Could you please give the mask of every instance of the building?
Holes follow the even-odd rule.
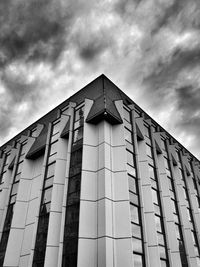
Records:
[[[1,181],[0,186],[0,266],[8,267],[57,267],[145,267],[196,267],[200,265],[200,162],[118,88],[103,74],[96,79],[12,139],[1,147],[0,164]]]

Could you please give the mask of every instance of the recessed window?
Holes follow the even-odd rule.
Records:
[[[129,186],[129,190],[134,193],[137,193],[137,189],[136,180],[135,178],[129,175],[128,176]]]
[[[133,237],[132,240],[132,247],[135,252],[143,253],[142,252],[142,243],[141,239],[138,239]]]
[[[139,214],[138,207],[134,205],[131,204],[130,206],[131,214],[131,221],[135,223],[139,224]]]
[[[129,122],[131,122],[131,118],[130,113],[127,109],[124,108],[124,119],[128,121]]]

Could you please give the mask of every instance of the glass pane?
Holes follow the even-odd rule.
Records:
[[[141,238],[141,227],[138,225],[132,223],[131,225],[132,231],[132,236],[136,237]]]
[[[124,118],[129,122],[131,122],[130,112],[124,108]]]
[[[130,130],[131,131],[132,131],[132,127],[131,123],[126,120],[124,120],[124,126]]]
[[[71,161],[70,165],[73,166],[74,166],[81,162],[82,160],[82,149],[81,149],[74,151],[71,155]]]
[[[17,168],[17,172],[15,173],[20,173],[22,170],[23,161],[22,161],[18,163]]]
[[[79,218],[79,205],[76,204],[76,205],[67,206],[66,217],[66,224],[77,222],[78,222]]]
[[[51,199],[52,187],[49,188],[44,190],[43,200],[42,203],[46,203],[51,201]]]
[[[152,189],[152,195],[153,203],[154,203],[158,205],[158,194],[156,190]]]
[[[40,215],[45,215],[49,213],[50,211],[50,207],[51,203],[49,202],[47,203],[45,203],[41,205],[41,210]]]
[[[55,166],[55,162],[47,166],[47,172],[46,177],[49,177],[54,175]]]
[[[132,143],[132,135],[131,131],[130,131],[126,128],[124,128],[124,130],[125,140],[130,141],[128,142]]]
[[[127,165],[127,170],[128,174],[132,175],[132,176],[136,177],[136,170],[132,165],[131,167],[128,163]]]
[[[5,222],[4,227],[4,231],[10,229],[12,221],[13,214],[14,210],[14,205],[9,205],[7,211]]]
[[[53,182],[54,176],[51,177],[47,179],[45,179],[44,189],[45,188],[46,188],[53,185]]]
[[[133,192],[133,193],[137,193],[136,179],[134,178],[129,175],[128,176],[129,186],[129,190]]]
[[[136,193],[129,192],[129,198],[130,202],[136,205],[138,205],[138,195],[134,194]]]
[[[14,194],[16,195],[11,196],[10,200],[10,204],[14,204],[16,202],[17,194]]]
[[[149,138],[150,138],[150,130],[149,126],[145,125],[144,124],[145,128],[144,126],[145,135]]]
[[[151,186],[156,189],[158,189],[157,182],[155,180],[151,179]]]
[[[132,152],[134,152],[133,146],[130,142],[126,141],[126,148]]]
[[[31,131],[31,136],[33,137],[37,137],[37,128],[33,128]]]
[[[169,189],[173,191],[173,185],[172,180],[168,178]]]
[[[26,153],[26,144],[23,144],[21,147],[21,151],[20,155],[22,155]]]
[[[155,180],[156,180],[155,169],[153,166],[149,165],[148,164],[149,170],[149,174],[150,178],[154,179]]]
[[[82,149],[80,149],[72,153],[71,157],[70,170],[70,176],[73,176],[81,172],[82,160]]]
[[[19,174],[15,175],[14,182],[16,182],[20,180],[21,174],[20,172]]]
[[[155,217],[156,227],[157,231],[162,232],[161,223],[160,217],[156,216]]]
[[[21,155],[19,158],[19,162],[22,162],[24,160],[25,154]]]
[[[130,206],[131,214],[131,221],[135,223],[139,224],[139,218],[138,207],[131,204]]]
[[[81,175],[76,175],[78,176],[71,177],[69,180],[68,193],[70,193],[80,191]]]
[[[179,223],[179,219],[177,214],[174,214],[174,221],[175,223]]]
[[[78,192],[75,192],[68,194],[68,198],[67,205],[71,205],[79,202],[80,200],[80,191],[76,191]]]
[[[15,183],[14,183],[12,187],[11,195],[17,194],[19,183],[19,182]]]
[[[173,199],[175,199],[175,195],[174,191],[170,190],[169,193],[170,191],[170,197]]]
[[[59,132],[60,128],[60,121],[56,121],[58,122],[54,122],[52,128],[52,135],[54,135]]]
[[[176,206],[176,202],[172,199],[171,198],[172,202],[171,200],[172,206],[171,204],[172,212],[175,214],[177,214]]]
[[[5,171],[4,173],[2,173],[0,180],[0,182],[4,182],[5,181],[6,173]]]
[[[51,143],[56,142],[54,141],[58,140],[59,136],[59,133],[56,134],[51,137]]]
[[[142,255],[136,254],[133,255],[134,263],[134,267],[142,267],[143,265]]]
[[[180,239],[179,241],[179,248],[181,260],[182,266],[184,266],[184,267],[188,266],[187,262],[187,258],[184,247],[183,243]]]
[[[83,127],[82,127],[78,128],[78,129],[74,131],[74,135],[73,142],[74,143],[78,141],[83,138]]]
[[[155,215],[156,214],[160,216],[161,215],[160,212],[160,207],[156,204],[154,204]]]
[[[83,119],[84,113],[84,107],[83,107],[79,109],[75,112],[75,121],[82,119]]]
[[[146,152],[149,157],[153,158],[153,152],[152,147],[151,147],[148,145],[146,145]]]
[[[48,164],[50,164],[55,161],[56,161],[57,155],[57,153],[56,153],[52,154],[52,155],[48,157]]]
[[[163,234],[159,233],[157,233],[158,237],[158,241],[159,245],[163,245],[164,247],[164,238]]]
[[[74,123],[74,129],[76,129],[82,126],[83,126],[83,121],[84,123],[83,119],[79,120]]]
[[[160,258],[166,258],[166,254],[165,247],[163,246],[159,246],[160,256]]]
[[[166,169],[166,175],[169,177],[171,177],[171,173],[170,170]]]
[[[55,142],[51,144],[50,145],[49,155],[51,155],[57,152],[57,147],[58,141]]]
[[[134,166],[134,154],[130,152],[127,150],[127,162],[129,165]]]
[[[181,237],[180,232],[181,230],[179,225],[175,224],[176,235],[177,239],[179,239],[180,241]]]
[[[132,245],[133,251],[139,252],[142,253],[142,241],[140,239],[132,238]]]

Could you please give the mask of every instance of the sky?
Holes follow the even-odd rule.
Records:
[[[0,146],[4,143],[101,74],[103,73],[110,79],[163,127],[197,157],[200,158],[200,19],[200,0],[103,0],[99,1],[69,0],[0,0]]]

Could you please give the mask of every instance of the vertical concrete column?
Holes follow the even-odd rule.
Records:
[[[147,157],[145,140],[140,140],[142,141],[138,141],[138,160],[139,170],[141,182],[141,190],[143,201],[144,220],[145,224],[146,235],[146,239],[148,250],[148,256],[149,266],[153,267],[156,266],[160,267],[160,257],[158,244],[156,228],[155,221],[154,207],[153,204],[151,188],[151,184],[148,166],[148,161]],[[144,131],[143,118],[136,118],[136,124],[138,124],[142,133],[143,133],[144,136]]]
[[[20,255],[19,266],[22,267],[26,267],[28,266],[31,254],[31,248],[33,237],[34,230],[35,218],[37,214],[36,212],[39,205],[38,198],[38,192],[40,192],[41,174],[42,166],[44,157],[43,155],[38,158],[34,160],[27,160],[25,157],[23,170],[20,182],[21,185],[18,193],[20,198],[23,202],[27,201],[23,198],[24,196],[24,192],[28,193],[28,197],[26,196],[28,202],[27,205],[28,205],[27,210],[25,222],[25,228],[23,234],[23,238]],[[34,142],[35,138],[29,137],[26,150],[27,152]],[[38,134],[42,131],[40,124],[37,130]]]
[[[178,208],[179,210],[180,220],[182,228],[183,236],[188,264],[188,265],[192,267],[197,266],[193,264],[194,252],[194,248],[192,238],[190,225],[187,212],[187,205],[184,192],[183,189],[183,182],[181,178],[181,174],[178,166],[175,166],[171,164],[171,168],[172,174],[174,178],[174,183],[175,189],[177,193]],[[177,155],[173,155],[177,158],[174,160],[178,161]],[[169,145],[169,147],[175,147],[175,145]]]
[[[81,184],[80,204],[79,221],[79,230],[78,253],[78,262],[77,266],[82,267],[93,267],[97,266],[97,224],[98,226],[97,217],[97,204],[98,206],[97,187],[98,187],[97,182],[99,159],[98,155],[99,153],[98,130],[98,127],[99,126],[84,122],[83,145],[82,163]],[[84,120],[86,120],[88,114],[93,104],[93,100],[85,99],[84,116]]]
[[[31,241],[31,245],[30,248],[31,252],[29,258],[27,267],[32,267],[33,258],[34,252],[38,226],[39,218],[40,205],[42,196],[43,186],[45,175],[45,171],[47,162],[49,146],[51,130],[51,125],[49,124],[48,128],[48,132],[46,140],[44,157],[43,155],[42,157],[37,159],[36,162],[37,162],[35,167],[36,169],[36,177],[34,174],[34,178],[31,191],[31,198],[29,202],[28,212],[27,217],[26,224],[33,224],[33,228],[32,231],[33,237]],[[35,194],[34,192],[33,188],[34,190],[35,188]]]
[[[71,153],[72,137],[73,129],[74,113],[74,109],[76,105],[76,103],[70,102],[68,108],[63,111],[62,114],[62,124],[61,128],[63,129],[68,121],[70,123],[69,128],[69,136],[66,141],[64,138],[60,140],[59,145],[60,143],[58,150],[60,151],[58,155],[61,158],[57,158],[58,166],[56,169],[55,175],[58,177],[54,179],[56,180],[59,185],[62,184],[63,189],[59,186],[61,191],[62,189],[63,191],[62,199],[59,198],[60,200],[58,205],[59,211],[61,210],[60,228],[58,255],[57,265],[55,266],[61,267],[62,265],[63,246],[64,236],[65,219],[66,215],[66,209],[67,195],[68,187],[69,175],[70,161]],[[62,175],[61,180],[60,182],[59,171],[59,165],[61,165],[62,171],[61,169]],[[55,201],[52,196],[52,200],[56,206],[57,201],[56,198],[57,192],[55,194]],[[63,174],[64,176],[64,181],[63,178]]]
[[[40,204],[39,199],[39,195],[42,177],[42,169],[44,158],[43,154],[42,156],[41,156],[35,160],[28,160],[29,164],[32,165],[31,182],[31,187],[29,191],[29,198],[27,212],[25,226],[21,251],[19,265],[21,267],[25,267],[29,266],[29,263],[32,258],[32,243],[35,238],[34,234],[35,232],[35,225],[36,217],[38,214],[38,208]]]
[[[111,139],[111,180],[111,193],[113,209],[113,226],[114,248],[115,253],[114,264],[115,267],[125,266],[129,267],[133,266],[133,259],[131,237],[132,237],[131,230],[131,218],[130,211],[129,192],[129,188],[127,170],[127,157],[125,139],[124,124],[119,124],[112,126]],[[124,117],[123,100],[115,101],[116,107],[122,118]]]
[[[68,140],[64,139],[60,137],[57,144],[57,151],[55,169],[53,185],[51,203],[49,222],[48,230],[47,243],[46,249],[45,262],[44,266],[49,267],[54,267],[58,265],[58,257],[59,251],[60,235],[61,229],[62,211],[63,199],[65,180],[66,168],[67,164],[68,150]],[[62,114],[60,120],[60,133],[61,133],[69,119],[69,115]]]
[[[186,186],[188,193],[188,204],[192,214],[193,220],[193,227],[197,234],[197,240],[198,238],[198,229],[196,228],[197,222],[196,223],[196,218],[194,215],[194,209],[192,201],[192,197],[191,193],[192,185],[191,183],[193,183],[191,176],[191,170],[189,164],[189,160],[187,156],[181,153],[181,163],[182,165],[184,178]],[[193,267],[195,267],[197,264],[195,252],[193,239],[191,231],[191,224],[189,221],[188,217],[187,215],[187,220],[190,226],[185,229],[185,233],[187,242],[188,252],[190,261],[190,265]]]
[[[28,206],[32,179],[32,165],[29,161],[24,159],[23,163],[23,167],[19,183],[17,195],[11,227],[10,231],[8,244],[4,261],[4,266],[19,266],[19,262],[25,229],[25,225],[27,213]],[[26,145],[25,150],[25,154],[33,144],[34,138],[30,138]],[[28,139],[26,136],[22,136],[20,142],[21,143]],[[21,144],[17,147],[20,151]],[[18,156],[16,162],[18,162]],[[17,239],[17,245],[15,244]],[[15,170],[14,173],[15,175]]]
[[[195,191],[193,179],[191,173],[192,175],[192,170],[190,166],[188,166],[189,168],[189,172],[186,178],[187,178],[186,181],[189,191],[190,202],[192,210],[194,221],[196,233],[199,245],[200,243],[200,214],[197,200]],[[193,171],[194,179],[196,179],[194,172]]]
[[[138,130],[138,125],[136,125],[136,114],[134,110],[134,106],[133,105],[132,116],[133,132],[133,136],[135,151],[135,158],[136,158],[135,162],[137,170],[138,188],[138,197],[140,200],[141,217],[143,230],[143,235],[144,249],[144,253],[146,266],[149,266],[149,258],[148,249],[147,236],[145,224],[144,205],[144,198],[142,188],[141,174],[139,162],[139,158],[138,139],[138,133],[137,128]],[[141,136],[144,137],[143,135],[144,133],[143,123],[143,119],[140,119],[140,124],[143,132],[140,132]]]
[[[180,258],[179,247],[178,242],[176,236],[176,232],[173,213],[173,210],[171,202],[171,198],[169,189],[169,185],[165,167],[163,154],[157,154],[156,159],[158,170],[157,168],[160,188],[161,202],[163,209],[163,215],[165,224],[167,244],[168,244],[168,252],[170,265],[173,266],[181,267],[180,262]],[[153,135],[155,141],[155,138],[158,143],[161,143],[161,137],[160,133],[154,133]],[[169,156],[169,162],[171,165],[171,159]]]
[[[194,184],[191,190],[191,200],[193,208],[194,214],[196,225],[196,229],[198,233],[198,239],[200,243],[200,209],[197,202],[195,193],[194,192]],[[197,167],[195,166],[195,162],[192,162],[192,164],[194,179],[196,180],[197,186],[197,192],[200,197],[200,188],[198,182],[199,184],[198,180]]]
[[[113,126],[106,121],[102,121],[97,125],[93,125],[89,123],[85,123],[84,128],[83,154],[82,173],[79,230],[78,266],[82,267],[95,266],[121,267],[123,264],[127,267],[132,267],[132,261],[131,235],[130,220],[130,212],[128,190],[128,181],[126,167],[126,153],[124,133],[124,129],[122,124]],[[85,100],[85,119],[92,105],[92,100]],[[122,113],[122,101],[116,103],[118,110]]]

